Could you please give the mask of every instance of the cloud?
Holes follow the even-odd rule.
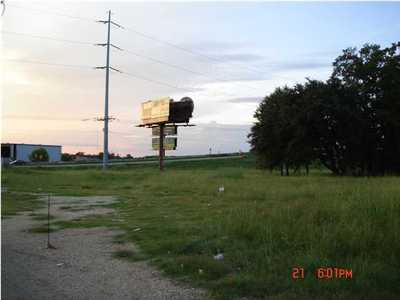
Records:
[[[84,119],[84,117],[78,118],[80,117],[70,117],[50,116],[30,115],[3,115],[2,117],[3,121],[5,119],[16,119],[29,120],[46,120],[53,121],[51,120],[60,121],[83,121]]]
[[[259,97],[241,97],[229,99],[228,98],[227,102],[234,103],[258,103],[265,97],[261,96]]]
[[[264,58],[263,56],[254,54],[252,53],[237,53],[235,54],[230,54],[216,55],[212,55],[212,57],[223,63],[226,62],[251,62],[263,60]]]
[[[201,55],[205,55],[222,63],[229,62],[249,62],[260,61],[265,59],[265,57],[248,51],[243,51],[245,44],[239,43],[229,42],[207,41],[202,41],[204,42],[190,43],[179,45],[183,48],[188,49]]]
[[[331,62],[314,62],[301,61],[297,62],[292,62],[279,64],[279,66],[277,66],[277,69],[282,70],[298,70],[311,69],[315,69],[326,68],[331,66]]]
[[[315,59],[315,57],[327,58],[331,59],[332,57],[336,57],[340,55],[341,55],[342,51],[337,49],[329,49],[331,50],[327,50],[313,51],[309,53],[305,53],[304,56],[306,57],[310,57],[314,59]]]
[[[224,50],[224,51],[231,50],[236,50],[242,48],[244,45],[241,43],[222,41],[201,41],[199,42],[185,43],[178,45],[181,46],[179,47],[192,49],[193,51],[200,52],[214,52]]]
[[[289,62],[272,62],[268,63],[263,67],[269,68],[272,72],[275,71],[281,72],[284,71],[291,71],[319,69],[331,67],[331,61],[321,61],[317,62],[315,61],[309,61],[308,59],[295,61]]]

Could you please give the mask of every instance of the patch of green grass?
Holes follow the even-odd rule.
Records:
[[[87,205],[83,206],[72,206],[67,209],[72,212],[83,211],[94,209],[91,206]]]
[[[156,165],[113,167],[105,173],[99,169],[31,169],[29,175],[16,169],[5,170],[2,175],[3,183],[14,190],[33,191],[46,185],[50,192],[62,195],[115,195],[121,200],[113,205],[123,222],[112,221],[115,216],[91,216],[73,221],[54,223],[62,228],[108,226],[124,230],[124,234],[120,236],[119,241],[134,242],[149,259],[168,274],[210,289],[216,299],[264,298],[271,299],[396,299],[400,293],[399,279],[400,254],[400,177],[364,178],[340,177],[329,176],[324,170],[311,170],[310,176],[297,176],[282,177],[275,172],[254,169],[254,157],[240,159],[191,162],[175,162],[166,165],[166,171],[160,175]],[[317,268],[330,266],[353,269],[353,279],[319,280],[313,275]],[[305,269],[305,279],[293,280],[291,276],[292,268],[300,266]],[[224,260],[213,260],[216,253],[224,253]],[[218,186],[225,186],[225,192],[218,192]]]
[[[89,215],[80,218],[72,219],[74,220],[62,221],[56,221],[55,223],[60,229],[71,228],[85,228],[106,227],[115,227],[116,225],[110,215]]]
[[[6,216],[15,215],[21,212],[32,211],[41,207],[45,204],[38,196],[30,194],[25,193],[13,192],[3,192],[1,195],[1,215]]]
[[[48,220],[48,215],[45,213],[41,214],[33,213],[35,214],[31,214],[32,218],[35,220],[43,221],[44,220]],[[53,220],[55,217],[52,215],[50,215],[49,218],[51,220]]]
[[[82,217],[70,220],[64,221],[58,221],[54,222],[54,225],[58,227],[57,228],[61,229],[74,228],[84,228],[107,227],[116,227],[117,225],[114,221],[113,216],[108,214],[106,215],[98,215],[92,214],[94,215],[89,215]]]
[[[50,230],[51,232],[64,229],[75,228],[85,228],[108,227],[115,227],[116,225],[113,220],[111,215],[88,215],[86,216],[70,220],[54,221],[50,223]],[[28,230],[29,232],[36,233],[47,233],[47,222],[42,224],[34,227]],[[39,214],[37,220],[47,220],[47,215],[43,216]]]
[[[29,229],[28,228],[28,232],[33,233],[48,233],[49,230],[50,229],[50,232],[54,232],[60,229],[60,228],[54,225],[55,224],[50,224],[50,228],[49,228],[48,228],[47,224],[41,224],[43,225],[39,225]]]
[[[65,206],[60,206],[59,209],[65,210],[69,210],[73,207],[69,205],[63,205]]]

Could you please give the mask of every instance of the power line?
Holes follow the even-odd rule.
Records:
[[[183,71],[189,73],[207,78],[212,80],[216,80],[229,82],[233,80],[207,76],[207,74],[196,71],[177,65],[166,62],[152,57],[140,54],[131,50],[123,49],[128,53],[135,56],[160,64]],[[1,33],[19,36],[23,36],[31,38],[42,39],[60,42],[64,42],[68,43],[79,44],[92,45],[104,46],[108,45],[104,43],[102,44],[96,44],[89,42],[73,40],[62,39],[53,37],[23,33],[3,30]],[[109,45],[119,50],[123,50],[122,49],[112,44]],[[246,85],[247,88],[256,89],[254,88]]]
[[[122,72],[122,75],[126,75],[127,76],[132,77],[150,82],[160,85],[166,86],[171,88],[183,90],[188,92],[192,92],[195,90],[177,86],[172,84],[160,81],[138,75],[127,72]]]
[[[151,57],[137,53],[131,50],[126,50],[127,53],[149,60],[153,62],[177,69],[213,80],[217,80],[225,82],[230,82],[236,79],[226,79],[215,77],[211,77],[204,73],[196,71],[177,65],[173,64]],[[33,38],[44,39],[62,42],[78,44],[91,44],[93,43],[82,41],[70,40],[51,37],[7,31],[1,31],[4,33],[30,37]],[[128,27],[127,29],[147,38],[163,43],[183,51],[209,58],[209,59],[218,60],[208,56],[174,44],[166,41],[163,41]],[[165,86],[188,91],[193,91],[188,89],[179,87],[175,85],[137,75],[130,73],[126,73],[130,76]],[[11,61],[19,61],[17,62],[47,65],[65,67],[72,67],[91,68],[90,66],[68,65],[62,64],[23,60],[8,60]],[[72,17],[78,19],[92,20],[93,19],[79,17],[60,13],[57,13],[57,15]],[[256,88],[248,85],[240,84],[243,86],[256,90]],[[124,28],[120,25],[113,22],[110,23],[122,28]],[[109,45],[113,47],[122,50],[122,49],[112,44]],[[105,46],[108,44],[93,44],[100,46]],[[122,72],[111,67],[110,69],[120,72]],[[105,67],[96,67],[100,69],[105,69]],[[44,12],[49,13],[49,11],[40,10]],[[12,6],[25,8],[17,5]],[[99,22],[107,23],[107,21],[101,21]]]
[[[260,74],[264,75],[264,71],[249,67],[244,65],[240,63],[232,63],[228,62],[223,59],[210,56],[190,49],[185,47],[180,46],[165,40],[162,40],[146,33],[144,33],[130,27],[125,27],[123,28],[138,35],[151,40],[185,52],[197,56],[202,57],[208,60],[221,63],[232,66],[236,68],[241,68],[251,72]],[[76,16],[69,14],[61,13],[59,9],[57,12],[41,9],[33,8],[29,8],[13,4],[11,6],[19,8],[31,10],[46,13],[53,14],[59,16],[93,22],[95,20],[91,18]]]
[[[23,36],[32,38],[50,40],[54,41],[63,42],[77,44],[81,44],[94,45],[94,43],[87,42],[83,41],[71,40],[63,39],[52,37],[45,36],[39,35],[35,35],[31,34],[8,31],[2,30],[1,33],[4,34],[8,34],[12,35]]]
[[[79,65],[65,64],[53,63],[38,61],[29,60],[21,59],[2,59],[5,61],[15,62],[22,63],[34,64],[45,65],[63,67],[80,68],[93,69],[93,67],[92,66],[84,65]]]
[[[228,62],[221,58],[217,58],[194,51],[185,47],[180,46],[165,40],[158,39],[158,38],[141,32],[136,30],[129,27],[125,27],[125,29],[134,33],[138,35],[154,41],[188,53],[211,60],[215,62],[219,62],[226,65],[230,65],[236,68],[246,69],[251,72],[258,74],[264,75],[265,73],[264,71],[253,69],[255,68],[250,68],[239,63],[232,63]],[[213,78],[215,79],[228,82],[231,81],[235,81],[235,79],[223,79],[215,77]],[[291,80],[291,79],[286,77],[280,76],[274,76],[282,79]],[[200,74],[200,72],[195,72],[199,75],[204,76],[211,78],[204,73]],[[256,88],[247,85],[248,88],[256,90]],[[226,70],[222,72],[228,73]],[[184,68],[178,67],[182,70]],[[176,68],[178,66],[172,66]],[[189,71],[192,73],[195,71]],[[232,74],[232,72],[228,72]]]
[[[180,46],[171,42],[157,38],[157,37],[139,31],[130,27],[123,27],[127,30],[145,38],[149,39],[154,41],[174,48],[187,53],[201,57],[205,58],[205,59],[224,64],[233,66],[235,68],[245,69],[251,72],[264,75],[265,71],[244,65],[243,63],[234,63],[228,62],[222,58],[218,58],[195,51],[186,47]],[[55,11],[47,10],[49,9],[30,8],[14,4],[12,4],[9,6],[20,8],[26,10],[30,10],[54,15],[64,17],[92,22],[96,21],[95,18],[83,17],[70,14],[60,10]],[[291,80],[291,79],[286,77],[280,76],[275,76],[282,79]],[[214,78],[221,81],[233,81],[233,80]],[[254,87],[247,86],[250,88],[255,89]],[[113,25],[121,26],[117,24]],[[204,77],[204,74],[200,75]],[[227,73],[226,69],[224,72]],[[193,73],[194,71],[190,72]]]
[[[96,20],[89,18],[77,16],[72,15],[59,12],[50,11],[45,9],[26,7],[14,4],[14,3],[11,4],[7,3],[7,7],[8,6],[25,10],[27,10],[35,12],[51,14],[58,16],[65,17],[78,20],[85,21],[93,22]]]
[[[216,77],[211,77],[204,73],[196,71],[177,65],[166,62],[161,60],[132,51],[133,50],[124,49],[126,53],[145,59],[153,62],[183,71],[189,73],[206,78],[213,80],[217,80],[225,82],[234,81],[229,79],[224,79]],[[23,33],[3,30],[1,33],[32,38],[49,40],[53,41],[70,43],[75,44],[94,45],[101,46],[105,46],[108,44],[104,43],[100,44],[96,44],[89,42],[73,40],[63,39],[53,37]],[[109,45],[119,50],[124,50],[112,44]],[[246,85],[240,84],[243,86],[256,90],[256,88]],[[110,67],[110,69],[120,72],[120,71]],[[106,67],[96,67],[103,69]],[[43,64],[51,64],[49,63],[40,63]]]
[[[136,34],[146,38],[169,46],[179,50],[211,60],[231,65],[236,68],[240,66],[233,63],[229,63],[223,60],[194,51],[185,47],[180,46],[175,44],[144,33],[129,27],[124,27],[128,30]],[[217,80],[227,82],[235,81],[235,79],[226,79],[215,77],[211,77],[204,73],[196,71],[177,65],[173,64],[151,57],[140,54],[130,50],[126,50],[126,52],[139,57],[147,59],[156,63],[162,64],[172,68],[178,69],[183,71],[214,80]],[[34,38],[45,39],[63,42],[81,44],[93,44],[89,42],[69,40],[43,36],[20,33],[7,31],[3,31],[3,33],[12,34],[31,37]],[[69,14],[34,8],[29,8],[13,4],[10,6],[12,6],[24,9],[30,9],[36,11],[53,14],[59,16],[67,17],[89,21],[95,21],[94,19],[85,17],[76,16]],[[250,69],[252,68],[245,67],[250,71],[254,72],[254,71],[261,74],[261,72]],[[256,88],[246,85],[241,85],[255,90]],[[122,49],[111,44],[109,45],[122,51]],[[119,25],[113,22],[110,22],[119,27],[125,28]],[[106,44],[96,44],[94,45],[106,46]],[[177,87],[173,85],[167,85],[169,86]],[[104,23],[107,21],[100,21]]]
[[[169,63],[152,57],[141,54],[138,54],[138,53],[131,50],[125,49],[124,49],[126,53],[132,54],[133,55],[137,57],[143,58],[159,64],[165,65],[166,66],[184,71],[192,74],[197,75],[203,76],[203,74],[199,72],[191,70],[187,68],[172,64]]]
[[[216,77],[211,77],[208,75],[204,73],[192,70],[178,65],[172,64],[169,63],[155,58],[134,52],[131,50],[124,49],[126,53],[132,54],[132,55],[149,60],[153,62],[167,66],[173,68],[196,75],[204,77],[213,80],[218,80],[224,82],[231,82],[235,80],[233,79],[224,79]],[[256,90],[257,89],[251,86],[242,84],[241,85],[250,89],[252,89]]]
[[[141,32],[129,27],[125,27],[125,29],[143,37],[151,40],[174,48],[197,56],[202,57],[206,59],[211,60],[215,62],[219,62],[230,65],[235,66],[233,67],[238,68],[236,67],[248,69],[246,70],[260,74],[264,74],[264,71],[254,69],[249,67],[242,64],[239,64],[243,66],[241,67],[234,63],[230,63],[220,58],[216,58],[196,51],[194,51],[188,48],[180,46],[165,40],[162,40],[158,38],[145,33]]]
[[[1,59],[4,61],[32,64],[44,65],[60,67],[76,68],[91,69],[95,69],[94,67],[86,65],[75,65],[67,64],[51,63],[47,62],[30,60],[18,59]],[[156,80],[132,73],[119,71],[122,75],[124,75],[135,78],[154,83],[159,85],[163,85],[171,88],[188,91],[189,92],[193,92],[194,90],[192,89],[180,87],[166,82]]]

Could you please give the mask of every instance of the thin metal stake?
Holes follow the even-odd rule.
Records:
[[[48,202],[47,200],[48,208],[48,213],[47,217],[48,216],[47,220],[49,221],[47,223],[48,227],[48,231],[47,248],[50,249],[56,249],[55,247],[51,245],[50,240],[50,194],[48,194]]]

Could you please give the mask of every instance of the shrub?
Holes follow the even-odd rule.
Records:
[[[33,162],[44,162],[49,161],[49,156],[47,150],[43,148],[41,148],[33,150],[29,157],[29,159]]]

